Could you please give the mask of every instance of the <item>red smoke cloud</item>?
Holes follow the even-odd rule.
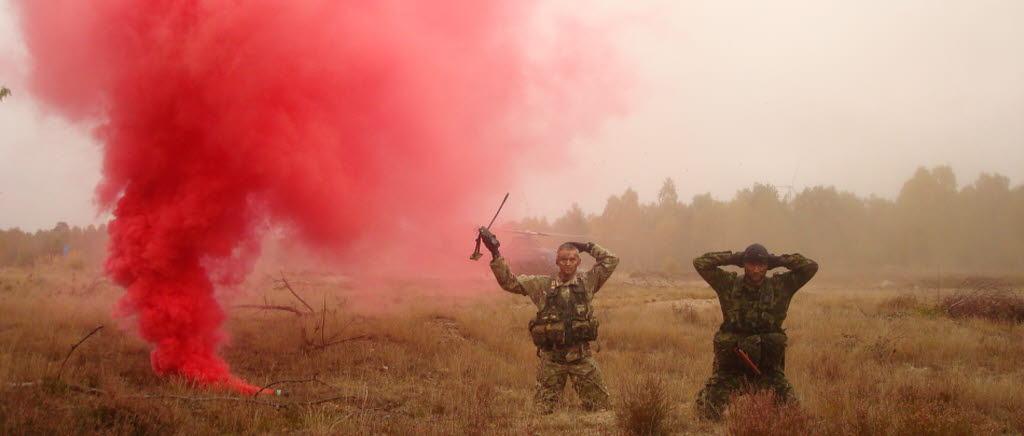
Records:
[[[114,310],[117,317],[135,319],[140,337],[153,344],[152,365],[157,374],[179,374],[193,381],[253,392],[256,388],[233,376],[216,351],[226,338],[220,329],[225,316],[214,296],[215,286],[240,284],[258,256],[260,239],[269,226],[283,226],[306,243],[369,262],[404,262],[458,240],[457,260],[466,263],[473,236],[467,223],[485,220],[521,165],[537,168],[535,162],[556,164],[566,156],[546,149],[592,127],[612,109],[607,70],[593,61],[606,58],[607,47],[589,43],[578,27],[559,36],[562,45],[533,50],[530,30],[535,6],[532,2],[430,1],[246,0],[20,0],[21,23],[33,62],[34,94],[70,119],[91,123],[104,151],[103,181],[96,191],[100,206],[114,210],[107,273],[127,291]],[[396,251],[408,254],[405,258],[383,257]]]

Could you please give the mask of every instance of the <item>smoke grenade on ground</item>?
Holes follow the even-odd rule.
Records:
[[[103,180],[96,190],[98,203],[113,213],[106,271],[126,292],[115,307],[115,316],[128,321],[153,348],[150,361],[156,374],[182,376],[194,382],[252,393],[259,389],[232,375],[217,349],[228,339],[220,328],[226,316],[215,297],[215,288],[240,284],[251,270],[268,229],[285,229],[288,236],[350,260],[368,263],[422,263],[428,249],[447,250],[464,265],[474,236],[471,231],[523,167],[539,169],[565,158],[550,147],[588,130],[616,108],[607,67],[607,49],[573,26],[542,48],[530,32],[535,2],[403,1],[158,0],[142,2],[123,0],[15,0],[32,63],[32,94],[63,116],[90,127],[103,149]]]

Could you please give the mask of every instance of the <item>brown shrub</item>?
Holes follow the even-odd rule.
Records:
[[[616,414],[618,424],[624,433],[632,435],[657,435],[668,434],[672,428],[671,416],[674,406],[664,386],[663,380],[654,376],[647,376],[638,382],[628,385],[621,394],[622,398],[622,403]]]
[[[953,318],[978,318],[1006,322],[1024,322],[1024,300],[1014,291],[994,289],[980,288],[969,292],[960,292],[942,299],[939,304],[939,308],[946,314]]]
[[[726,434],[736,436],[750,435],[755,436],[789,435],[800,434],[811,434],[815,432],[815,424],[811,417],[797,405],[791,404],[778,404],[774,392],[767,390],[744,391],[733,396],[726,410]]]

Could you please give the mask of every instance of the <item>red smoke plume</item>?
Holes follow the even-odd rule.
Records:
[[[398,262],[411,259],[417,250],[442,247],[457,237],[459,260],[464,262],[472,241],[471,221],[484,221],[513,179],[513,169],[540,161],[554,164],[566,156],[544,150],[595,124],[609,111],[608,70],[593,68],[608,48],[588,43],[577,27],[557,38],[563,44],[535,52],[531,33],[535,3],[521,1],[483,2],[474,0],[416,1],[263,0],[20,0],[21,23],[32,58],[34,94],[70,119],[92,123],[104,151],[103,181],[96,191],[100,206],[114,210],[107,273],[128,291],[116,307],[116,316],[136,319],[139,335],[154,346],[151,365],[158,374],[178,374],[196,382],[253,392],[256,388],[233,376],[216,351],[226,338],[220,329],[225,316],[214,296],[214,287],[241,283],[259,253],[259,241],[268,226],[283,226],[305,242],[367,261]],[[401,247],[409,256],[405,259],[383,258],[383,247]]]

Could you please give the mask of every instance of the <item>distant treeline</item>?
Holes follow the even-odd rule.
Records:
[[[679,202],[674,181],[666,179],[655,203],[640,204],[637,193],[629,188],[620,196],[610,196],[601,215],[586,215],[577,204],[553,222],[534,218],[521,221],[520,226],[531,230],[590,235],[619,254],[633,269],[687,270],[693,257],[708,251],[740,250],[757,241],[776,254],[798,252],[835,267],[890,266],[946,271],[1012,271],[1024,268],[1024,186],[1010,187],[1007,176],[983,173],[973,183],[959,188],[951,167],[942,166],[931,169],[921,168],[904,184],[896,200],[873,197],[864,198],[835,188],[818,186],[784,196],[775,187],[761,184],[739,191],[731,201],[718,201],[709,194],[696,195],[689,203]]]
[[[772,185],[757,184],[739,191],[731,201],[720,201],[707,194],[697,195],[688,203],[679,201],[674,181],[666,178],[656,202],[641,204],[634,189],[609,198],[601,215],[585,214],[577,204],[552,223],[543,218],[527,218],[517,224],[523,229],[587,235],[616,252],[630,269],[658,269],[670,272],[689,271],[691,258],[708,251],[741,250],[753,242],[760,242],[776,253],[800,252],[832,268],[890,266],[945,271],[1021,271],[1024,266],[1024,185],[1011,187],[1007,176],[983,173],[971,184],[959,187],[951,167],[942,166],[931,169],[921,168],[904,184],[896,200],[873,197],[864,198],[832,187],[817,186],[784,196]],[[106,226],[71,227],[62,222],[52,229],[27,233],[18,229],[0,230],[0,266],[31,266],[43,261],[62,260],[73,266],[99,266],[106,253]]]
[[[65,222],[59,222],[52,230],[40,230],[33,233],[24,232],[17,228],[6,230],[0,230],[0,266],[32,266],[42,262],[64,261],[71,266],[77,268],[98,266],[104,257],[108,238],[105,225],[99,227],[89,226],[85,228],[68,226]]]

